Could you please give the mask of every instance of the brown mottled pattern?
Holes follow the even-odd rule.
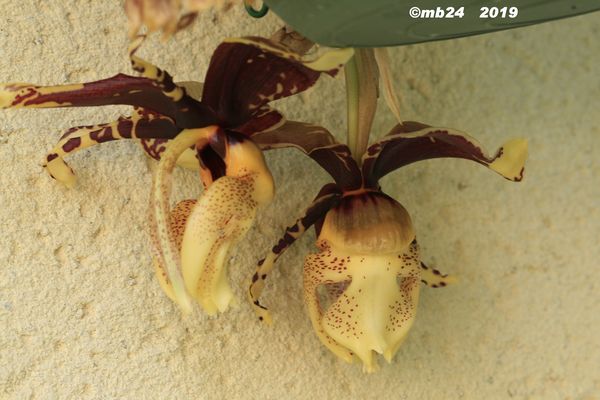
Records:
[[[360,167],[352,157],[349,148],[344,144],[338,144],[323,148],[316,148],[308,154],[313,159],[329,173],[343,190],[352,190],[359,189],[362,184]]]
[[[330,247],[326,241],[319,241],[319,254],[311,254],[306,259],[304,273],[305,300],[309,308],[313,325],[323,343],[338,355],[341,348],[343,352],[356,353],[367,365],[371,363],[372,350],[395,352],[412,324],[415,316],[418,297],[420,271],[418,247],[415,241],[404,253],[386,258],[372,258],[368,255],[350,254],[341,253],[335,248]],[[381,283],[386,282],[389,287],[396,286],[391,295],[377,295],[377,282]],[[381,271],[374,275],[368,273],[362,274],[362,269],[355,267],[363,263],[368,264],[368,268]],[[323,284],[328,289],[322,292],[317,289]],[[373,338],[384,341],[376,346]],[[383,331],[376,328],[382,323]],[[379,349],[380,344],[386,347]]]
[[[248,230],[255,215],[257,204],[253,199],[252,195],[255,183],[255,177],[252,173],[238,178],[225,177],[214,182],[203,195],[200,201],[202,212],[195,213],[188,223],[189,227],[194,229],[192,235],[197,242],[197,246],[208,250],[202,265],[195,267],[203,270],[197,282],[191,282],[184,264],[183,269],[183,275],[189,291],[191,286],[197,290],[191,294],[198,299],[206,310],[209,305],[217,303],[215,290],[217,283],[225,272],[226,265],[220,263],[218,258],[220,249],[236,242],[242,238]]]
[[[428,267],[424,262],[420,262],[422,272],[421,275],[421,283],[433,288],[438,288],[445,287],[452,282],[450,277],[446,274],[441,273],[438,269]]]
[[[24,103],[27,99],[32,97],[38,95],[38,93],[36,89],[32,87],[28,87],[25,94],[19,95],[17,95],[11,104],[11,106],[20,105],[18,104]]]
[[[240,125],[249,119],[251,115],[269,102],[302,92],[313,85],[320,76],[320,72],[311,70],[298,61],[288,57],[288,51],[282,47],[265,39],[249,38],[266,42],[273,46],[282,48],[281,52],[277,54],[270,53],[250,44],[240,43],[223,43],[219,45],[213,54],[206,77],[202,97],[203,103],[215,110],[222,121],[227,121],[229,127]]]
[[[121,117],[118,120],[117,130],[119,134],[122,138],[131,138],[132,136],[133,127],[133,123],[130,119]]]
[[[172,76],[166,71],[154,66],[156,70],[156,77],[152,80],[165,92],[171,92],[179,87],[174,82]],[[143,39],[142,39],[137,46],[131,49],[129,54],[132,67],[132,69],[141,74],[144,75],[146,71],[146,67],[143,65],[147,63],[134,55],[137,51],[139,47],[143,42]],[[145,36],[139,36],[141,38],[145,38]],[[183,89],[184,94],[186,89]]]
[[[53,160],[59,157],[63,157],[68,154],[93,145],[123,138],[146,138],[161,137],[173,138],[181,130],[176,127],[171,119],[154,112],[137,108],[136,113],[133,117],[120,117],[116,122],[95,125],[91,125],[75,127],[69,129],[64,133],[56,146],[50,151],[46,157],[45,167]],[[158,158],[159,155],[163,148],[156,144],[154,145],[146,145],[145,149],[151,157]]]
[[[81,140],[83,140],[79,137],[69,139],[66,143],[63,144],[62,149],[67,153],[72,151],[76,149],[81,145]]]
[[[144,150],[148,155],[156,160],[159,160],[161,153],[165,150],[168,140],[166,139],[143,139],[140,141]]]
[[[267,265],[264,264],[265,258],[259,261],[257,267],[256,271],[252,278],[252,282],[249,291],[251,297],[255,306],[266,310],[267,308],[260,304],[259,298],[270,269],[287,248],[288,248],[310,228],[314,224],[321,219],[331,208],[335,206],[341,197],[341,193],[338,187],[334,184],[327,184],[322,188],[309,207],[304,211],[303,216],[297,219],[294,224],[288,227],[282,237],[278,242],[271,250],[270,254],[273,258],[272,262]]]
[[[60,90],[61,86],[56,86],[57,90],[44,94],[39,93],[39,86],[30,86],[36,92],[36,96],[31,96],[19,103],[26,107],[47,107],[68,107],[97,106],[106,105],[123,104],[147,108],[156,111],[177,121],[177,125],[184,128],[207,126],[212,124],[216,121],[211,111],[189,96],[184,96],[180,101],[176,102],[164,94],[160,86],[150,79],[119,74],[109,78],[83,84],[83,88],[71,90]]]
[[[68,137],[73,133],[79,131],[83,129],[89,129],[94,127],[94,125],[85,125],[87,126],[82,126],[74,127],[70,128],[61,135],[60,140],[64,139]]]
[[[108,126],[105,127],[97,130],[95,130],[90,132],[89,135],[91,139],[99,143],[102,143],[108,141],[114,140],[116,139],[112,134],[112,127]]]
[[[334,268],[330,271],[328,263],[325,260],[332,258],[331,248],[326,246],[320,247],[320,254],[311,254],[306,257],[303,272],[304,301],[308,309],[313,328],[324,345],[336,354],[340,356],[345,354],[347,359],[351,360],[353,355],[352,351],[343,347],[338,343],[329,335],[325,331],[322,324],[323,315],[325,310],[322,297],[317,290],[320,285],[327,285],[351,281],[352,277],[346,273],[343,265]]]
[[[300,218],[291,226],[286,229],[283,237],[279,240],[278,244],[273,247],[271,251],[279,256],[298,238],[318,220],[322,218],[328,211],[338,203],[341,197],[341,193],[337,191],[331,193],[332,187],[328,185],[322,189],[318,196],[313,201],[311,205],[305,210],[304,215]]]

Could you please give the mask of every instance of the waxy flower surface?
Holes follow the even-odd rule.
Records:
[[[96,82],[47,87],[19,83],[0,86],[0,108],[32,107],[73,107],[124,104],[134,106],[134,114],[109,123],[72,128],[64,134],[55,148],[48,153],[44,164],[51,176],[70,187],[75,184],[75,175],[62,158],[73,152],[96,144],[119,139],[139,139],[148,154],[159,161],[152,189],[150,220],[156,271],[162,287],[185,311],[190,309],[189,294],[210,314],[227,309],[232,297],[227,281],[225,266],[228,249],[244,235],[252,223],[257,207],[270,201],[273,195],[273,180],[262,155],[261,146],[267,145],[283,147],[295,144],[258,142],[253,141],[254,135],[283,126],[285,119],[281,114],[268,106],[269,102],[299,93],[313,85],[323,72],[334,76],[352,54],[352,50],[338,50],[330,52],[315,60],[305,61],[296,53],[278,42],[254,37],[225,40],[213,53],[200,99],[190,96],[184,86],[176,84],[168,73],[137,57],[135,53],[142,41],[142,36],[131,44],[130,55],[133,68],[143,76],[137,77],[121,74]],[[185,200],[170,211],[171,172],[178,161],[184,165],[199,169],[205,192],[196,200]]]
[[[337,143],[325,128],[287,121],[283,127],[258,135],[261,139],[278,137],[282,141],[293,141],[292,137],[313,137],[310,146],[302,143],[296,145],[322,166],[336,181],[324,186],[304,215],[291,226],[265,259],[260,261],[249,293],[260,319],[269,321],[271,316],[259,300],[267,275],[283,252],[310,227],[314,226],[317,233],[317,253],[307,256],[304,267],[304,299],[314,328],[321,342],[339,357],[349,362],[358,357],[368,372],[375,368],[374,353],[382,354],[390,363],[405,338],[415,318],[420,282],[432,287],[446,286],[453,279],[425,265],[420,254],[414,227],[408,212],[401,204],[384,193],[378,183],[381,178],[394,170],[417,161],[444,157],[468,159],[485,166],[512,181],[521,181],[528,143],[522,139],[513,139],[502,146],[493,157],[488,156],[476,141],[464,133],[453,129],[433,127],[415,122],[404,122],[396,126],[384,138],[369,146],[357,162],[347,145]]]

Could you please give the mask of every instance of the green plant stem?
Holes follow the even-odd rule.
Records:
[[[353,157],[360,165],[362,156],[366,150],[368,145],[370,131],[377,106],[378,69],[372,49],[355,49],[355,55],[345,66],[346,91],[347,95],[347,133],[348,145],[352,153]]]

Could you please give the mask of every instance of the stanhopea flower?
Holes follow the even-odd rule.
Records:
[[[292,145],[281,142],[257,144],[253,139],[254,135],[279,127],[286,121],[280,113],[268,106],[269,102],[302,92],[314,84],[322,72],[334,76],[353,53],[350,49],[333,50],[314,60],[303,60],[301,56],[280,43],[257,37],[229,39],[219,45],[212,56],[200,99],[192,97],[183,85],[175,84],[170,74],[134,55],[144,38],[133,41],[129,52],[133,68],[143,76],[137,77],[120,74],[108,79],[88,83],[45,87],[29,84],[14,84],[0,85],[0,108],[34,107],[73,107],[124,104],[135,106],[134,114],[110,123],[71,128],[64,134],[55,148],[47,154],[44,164],[50,175],[68,186],[75,185],[75,175],[63,159],[67,154],[96,144],[119,139],[139,139],[148,154],[159,161],[152,190],[150,219],[154,261],[159,280],[165,292],[185,310],[191,309],[189,294],[210,314],[225,310],[232,298],[225,271],[228,249],[243,236],[253,221],[257,207],[270,201],[273,195],[273,182],[261,152],[261,145],[285,147]],[[171,172],[177,162],[199,170],[205,192],[196,200],[186,200],[170,211]],[[278,36],[285,42],[296,40],[284,34]]]
[[[464,133],[449,128],[438,128],[415,122],[405,122],[397,125],[382,139],[371,145],[357,163],[346,145],[336,143],[329,132],[323,128],[288,121],[281,128],[260,134],[257,138],[289,142],[297,138],[312,138],[310,143],[296,140],[297,147],[316,161],[333,177],[335,182],[324,186],[304,215],[290,227],[264,260],[260,261],[249,292],[260,319],[270,321],[270,315],[259,299],[267,274],[284,251],[311,226],[315,226],[318,252],[307,256],[304,267],[304,298],[314,328],[321,342],[339,357],[349,362],[356,356],[363,364],[366,371],[373,371],[375,367],[374,352],[382,354],[390,363],[405,338],[415,318],[420,282],[432,287],[440,287],[452,282],[452,278],[426,266],[422,261],[412,221],[404,207],[381,190],[379,180],[388,173],[417,161],[442,157],[463,158],[483,165],[512,181],[521,181],[528,143],[522,139],[513,139],[505,144],[490,158],[476,141]]]

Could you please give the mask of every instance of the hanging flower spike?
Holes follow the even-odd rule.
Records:
[[[191,309],[181,268],[180,254],[188,219],[193,220],[187,238],[193,238],[199,224],[204,223],[196,209],[217,213],[226,204],[215,204],[217,198],[226,198],[232,208],[238,202],[244,203],[245,211],[240,211],[228,226],[225,238],[216,236],[223,224],[216,219],[212,227],[202,228],[213,233],[216,248],[224,249],[242,236],[253,217],[255,207],[266,202],[272,195],[269,187],[271,178],[262,158],[251,138],[254,134],[277,127],[285,122],[282,115],[269,107],[268,102],[304,91],[315,83],[322,72],[335,75],[352,54],[352,50],[335,50],[315,60],[305,60],[283,45],[261,38],[230,39],[218,46],[212,57],[200,100],[191,97],[183,86],[175,84],[170,74],[134,55],[144,38],[140,37],[132,42],[129,54],[134,68],[142,77],[119,74],[111,78],[88,83],[57,86],[42,86],[22,83],[0,85],[0,108],[38,107],[78,107],[123,104],[134,106],[134,114],[110,123],[72,128],[65,133],[55,148],[49,152],[45,160],[46,167],[52,176],[69,186],[74,186],[75,176],[62,157],[84,148],[116,139],[139,139],[147,153],[158,161],[173,141],[186,132],[173,146],[168,160],[159,165],[152,198],[151,231],[155,267],[162,289],[185,310]],[[182,153],[185,165],[199,169],[201,178],[208,193],[214,185],[213,192],[227,192],[233,197],[213,194],[207,198],[214,200],[186,201],[171,212],[169,206],[170,171],[174,168],[172,155]],[[195,268],[224,277],[223,266],[224,259],[213,258]],[[305,42],[284,32],[277,36],[284,42],[306,46]],[[224,309],[226,301],[218,299],[216,309]],[[199,132],[204,132],[190,142],[186,141]],[[200,298],[198,292],[193,291],[193,297]],[[190,283],[189,288],[198,287],[196,283]],[[211,313],[216,308],[206,305]],[[220,178],[227,179],[216,185]]]
[[[343,360],[351,362],[356,355],[363,364],[365,371],[370,372],[376,368],[373,352],[381,354],[390,363],[405,338],[415,318],[419,292],[419,281],[431,287],[444,287],[455,280],[422,262],[412,222],[404,207],[381,191],[379,179],[389,172],[416,161],[437,158],[461,158],[471,160],[486,166],[509,180],[520,181],[523,176],[523,168],[527,153],[527,142],[522,139],[513,139],[501,147],[493,157],[487,156],[478,143],[466,134],[453,129],[433,127],[415,122],[407,122],[395,126],[387,136],[368,147],[362,158],[362,168],[351,156],[347,146],[331,142],[331,135],[323,128],[296,123],[296,129],[305,131],[304,136],[296,132],[294,137],[311,138],[310,142],[296,141],[296,146],[320,164],[337,182],[325,186],[303,216],[287,229],[284,235],[265,258],[260,261],[249,292],[260,320],[271,320],[267,310],[258,300],[268,274],[277,259],[311,226],[316,226],[318,253],[307,256],[304,268],[304,296],[313,326],[321,342]],[[286,136],[285,126],[257,135],[257,140],[264,136]]]
[[[155,254],[162,255],[156,263],[160,279],[168,293],[177,293],[174,287],[170,288],[170,276],[180,270],[188,293],[195,298],[204,310],[211,315],[225,311],[234,299],[228,283],[226,263],[229,249],[243,237],[252,224],[258,207],[269,202],[273,195],[273,182],[259,147],[269,148],[284,145],[277,139],[255,144],[253,138],[257,135],[275,129],[285,123],[284,117],[268,106],[269,102],[304,91],[315,83],[322,71],[334,76],[352,54],[351,50],[337,50],[313,61],[305,61],[285,47],[260,37],[226,40],[214,53],[206,77],[201,102],[212,110],[219,121],[220,130],[205,143],[196,143],[197,156],[201,166],[201,176],[206,190],[194,204],[190,212],[169,213],[168,204],[170,189],[167,179],[155,179],[153,207],[156,223]],[[173,162],[163,162],[162,155],[156,176],[168,176],[174,166]],[[178,145],[178,151],[171,153],[179,157],[187,147]],[[181,226],[185,232],[180,235]]]

